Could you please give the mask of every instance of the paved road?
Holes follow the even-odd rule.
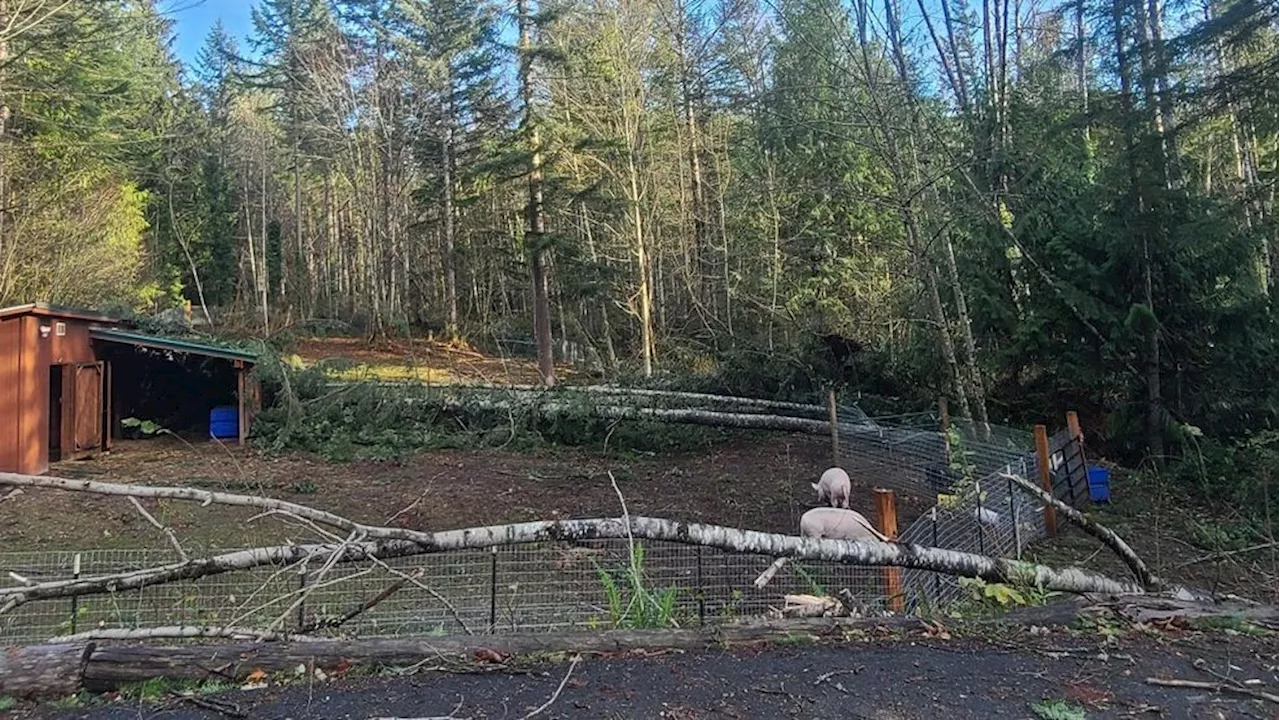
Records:
[[[1277,706],[1240,696],[1196,689],[1157,687],[1145,683],[1148,677],[1213,680],[1193,664],[1200,657],[1213,669],[1240,679],[1259,678],[1268,692],[1276,692],[1275,637],[1135,638],[1100,654],[1097,639],[1060,636],[1024,639],[1036,647],[971,640],[927,640],[861,643],[584,659],[576,668],[559,696],[538,718],[664,718],[672,720],[703,718],[851,718],[883,720],[990,718],[1036,718],[1032,704],[1058,700],[1088,709],[1088,717],[1215,718],[1276,718]],[[368,678],[203,696],[233,706],[248,718],[332,719],[390,717],[521,718],[548,701],[565,675],[567,662],[522,673],[494,672],[459,674],[434,672],[399,678]],[[232,716],[177,701],[162,705],[119,702],[92,708],[58,710],[45,707],[26,717],[75,717],[95,720],[153,718],[224,718]]]

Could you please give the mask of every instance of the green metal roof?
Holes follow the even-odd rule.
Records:
[[[194,341],[150,335],[123,330],[103,328],[92,328],[89,337],[99,340],[170,351],[233,360],[239,360],[252,363],[258,358],[254,353],[227,347]]]

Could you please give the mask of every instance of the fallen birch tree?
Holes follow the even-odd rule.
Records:
[[[449,410],[479,410],[508,412],[519,409],[524,409],[547,419],[577,415],[583,415],[618,420],[650,420],[725,428],[787,431],[828,436],[831,426],[829,421],[769,414],[736,413],[697,409],[654,408],[629,405],[584,405],[566,401],[537,399],[525,402],[474,397],[442,396],[438,399],[442,408]],[[840,422],[836,425],[840,434],[879,433],[879,428],[867,424]]]
[[[1015,473],[1001,473],[999,477],[1010,481],[1041,502],[1054,508],[1059,514],[1110,549],[1126,564],[1146,590],[1152,590],[1165,586],[1164,581],[1154,575],[1131,547],[1114,532],[1086,516],[1068,504],[1058,499],[1035,484]]]
[[[726,408],[747,408],[766,411],[802,413],[826,419],[829,409],[823,405],[720,395],[705,393],[603,385],[590,385],[580,386],[560,385],[550,388],[539,385],[508,385],[492,383],[457,383],[432,387],[447,392],[485,391],[497,395],[520,396],[536,396],[563,399],[577,395],[597,396],[601,395],[618,398],[649,399],[657,401],[680,401]],[[414,384],[391,381],[376,381],[375,386],[392,388],[410,386]],[[352,386],[352,382],[336,382],[329,385],[336,388]]]
[[[276,510],[344,529],[351,528],[347,541],[252,548],[130,571],[24,584],[0,589],[0,614],[35,600],[118,592],[270,565],[287,565],[303,561],[342,562],[399,557],[529,543],[602,539],[651,540],[704,546],[739,553],[826,561],[869,566],[896,566],[1070,593],[1142,593],[1142,586],[1070,567],[1058,569],[1032,563],[909,544],[816,539],[645,517],[540,521],[435,532],[365,525],[334,514],[279,500],[185,488],[144,486],[0,473],[0,484],[142,498],[161,498]]]

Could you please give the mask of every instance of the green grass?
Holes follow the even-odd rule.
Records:
[[[1083,708],[1061,699],[1045,700],[1030,705],[1032,712],[1042,720],[1087,720],[1088,716]]]
[[[775,644],[783,646],[806,646],[815,644],[817,642],[814,636],[806,634],[789,634],[775,640]]]
[[[1228,634],[1234,634],[1258,637],[1268,636],[1274,634],[1271,630],[1256,624],[1242,617],[1236,616],[1225,616],[1221,617],[1208,617],[1192,619],[1189,624],[1194,628],[1200,629],[1221,631]]]

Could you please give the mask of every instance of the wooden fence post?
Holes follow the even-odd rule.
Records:
[[[878,530],[892,541],[897,541],[898,535],[895,494],[891,489],[876,488],[874,492]],[[902,591],[901,567],[885,567],[884,575],[889,608],[895,612],[902,612],[904,605],[904,597]]]
[[[1044,425],[1035,425],[1034,432],[1038,468],[1042,489],[1051,496],[1055,496],[1052,483],[1050,457],[1047,429]],[[1056,509],[1052,506],[1046,504],[1043,509],[1046,535],[1051,537],[1057,534],[1057,524]]]
[[[1066,414],[1067,427],[1077,447],[1080,465],[1080,475],[1085,480],[1084,496],[1086,500],[1092,497],[1088,484],[1088,467],[1084,449],[1084,439],[1077,413],[1069,410]],[[1068,477],[1074,489],[1075,479]]]
[[[835,392],[834,387],[829,389],[827,401],[829,418],[832,450],[832,467],[840,467],[840,449],[839,440],[838,417]]]

